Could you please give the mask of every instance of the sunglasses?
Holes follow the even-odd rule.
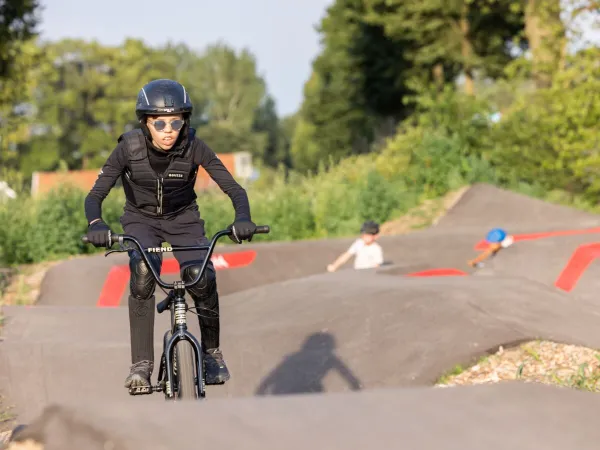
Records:
[[[163,131],[166,127],[167,123],[169,123],[172,130],[175,131],[180,131],[184,124],[184,120],[178,119],[177,119],[170,122],[166,122],[165,120],[156,120],[152,122],[148,122],[158,131]]]

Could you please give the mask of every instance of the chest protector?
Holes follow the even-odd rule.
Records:
[[[118,142],[125,141],[127,150],[128,162],[125,172],[122,177],[123,186],[127,201],[131,205],[145,213],[154,216],[171,215],[183,210],[197,199],[194,189],[198,167],[193,161],[193,149],[195,138],[195,130],[190,128],[188,142],[184,149],[169,157],[171,161],[163,174],[157,174],[152,167],[149,160],[147,142],[141,129],[135,129],[120,136]]]

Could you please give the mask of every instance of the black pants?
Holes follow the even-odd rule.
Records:
[[[132,364],[144,360],[154,361],[153,335],[155,312],[155,294],[156,282],[137,249],[129,250],[131,276],[130,281],[130,294],[128,302],[131,338],[131,352]],[[161,246],[164,241],[174,246],[208,245],[208,240],[205,235],[204,222],[200,217],[197,206],[186,210],[176,216],[165,218],[149,217],[137,212],[126,209],[120,220],[125,233],[134,236],[144,248]],[[218,296],[214,265],[209,260],[205,273],[196,285],[187,289],[193,299],[198,312],[202,338],[202,345],[205,350],[219,347],[219,334],[220,330]],[[202,250],[172,252],[180,265],[182,279],[189,282],[195,278],[206,256],[206,251]],[[158,274],[162,265],[162,253],[147,253]]]

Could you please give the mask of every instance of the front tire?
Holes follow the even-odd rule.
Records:
[[[175,358],[174,365],[177,365],[176,369],[178,389],[178,397],[181,399],[197,399],[196,380],[196,369],[194,349],[189,341],[185,340],[180,340],[175,346]]]

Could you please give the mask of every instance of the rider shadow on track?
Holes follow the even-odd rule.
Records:
[[[257,396],[278,395],[324,392],[323,380],[330,371],[336,371],[354,392],[361,389],[360,381],[335,353],[335,339],[332,334],[320,332],[311,335],[306,339],[301,349],[294,353],[287,355],[283,361],[260,383],[255,392]]]

